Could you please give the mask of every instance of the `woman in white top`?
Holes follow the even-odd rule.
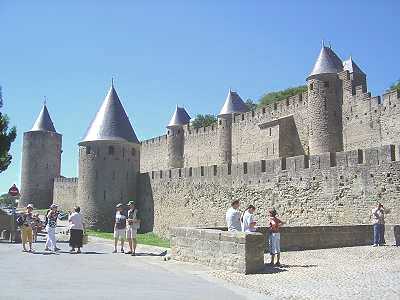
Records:
[[[77,248],[76,254],[77,253],[81,253],[80,247],[81,249],[83,242],[83,240],[84,226],[80,212],[80,207],[78,206],[74,208],[74,213],[73,213],[69,216],[70,236],[69,244],[71,248],[70,253],[75,253],[75,248]]]
[[[241,218],[242,231],[245,232],[255,232],[256,230],[255,226],[256,224],[253,213],[254,213],[255,209],[256,208],[252,205],[249,205],[247,209],[244,212]]]

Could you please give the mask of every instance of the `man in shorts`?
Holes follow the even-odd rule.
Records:
[[[140,221],[137,208],[135,208],[135,204],[134,201],[129,201],[127,205],[128,205],[130,209],[128,211],[127,224],[126,237],[128,241],[130,249],[130,251],[126,254],[131,254],[132,256],[136,255],[135,251],[136,251],[137,240],[136,239],[137,235],[137,231],[140,225]]]
[[[116,205],[116,211],[114,229],[114,241],[115,241],[114,245],[114,249],[113,253],[117,253],[118,240],[120,240],[121,246],[121,253],[124,253],[124,243],[126,231],[126,217],[123,213],[123,205],[120,203]]]
[[[284,222],[277,218],[277,213],[275,209],[271,209],[269,212],[269,219],[268,223],[269,233],[269,247],[270,251],[271,259],[270,265],[273,266],[274,264],[274,256],[276,256],[277,260],[275,266],[279,267],[281,266],[280,261],[280,228],[284,223]]]

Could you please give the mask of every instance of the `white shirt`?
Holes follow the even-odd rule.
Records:
[[[70,228],[70,229],[74,229],[83,230],[83,223],[82,218],[80,214],[81,213],[74,212],[69,216]]]
[[[254,219],[254,215],[252,214],[248,211],[246,211],[243,216],[242,229],[243,232],[252,232],[255,230],[250,228],[250,224],[255,222]]]
[[[240,216],[240,212],[232,207],[231,207],[227,210],[226,215],[226,221],[228,229],[228,231],[241,231]]]

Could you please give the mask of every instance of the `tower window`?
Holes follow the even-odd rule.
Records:
[[[178,169],[178,174],[179,178],[182,177],[182,173],[181,169]]]
[[[132,148],[131,152],[132,156],[135,156],[136,155],[136,151],[135,148]]]
[[[269,128],[269,136],[272,136],[272,128]]]
[[[103,197],[105,201],[106,199],[106,191],[104,189]]]
[[[167,132],[168,136],[170,133],[169,129]]]
[[[192,177],[192,167],[190,167],[189,170],[189,177]]]
[[[309,86],[310,90],[313,90],[313,86],[314,87],[312,82]]]
[[[213,168],[213,173],[215,177],[217,174],[217,165],[214,165]]]
[[[90,154],[91,150],[90,146],[87,146],[86,149],[86,154]]]
[[[324,82],[324,86],[325,88],[329,88],[329,82]]]
[[[228,167],[228,175],[231,175],[231,165],[229,162]]]
[[[204,168],[205,167],[201,166],[201,176],[204,176]]]
[[[222,125],[222,121],[220,119],[219,121],[219,125]]]
[[[113,146],[109,146],[108,153],[109,151],[109,155],[114,155],[114,147]]]
[[[160,175],[159,173],[161,179],[162,177],[163,179],[163,172],[164,171],[160,170]]]
[[[266,161],[265,160],[261,160],[261,172],[266,172]]]
[[[247,166],[247,162],[243,163],[243,170],[244,174],[247,174],[248,171]]]

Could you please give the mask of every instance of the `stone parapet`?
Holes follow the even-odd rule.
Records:
[[[172,258],[176,260],[203,264],[213,268],[220,269],[247,274],[256,272],[261,270],[264,266],[265,235],[260,233],[253,233],[249,234],[240,232],[229,232],[216,229],[211,229],[191,227],[175,227],[170,229],[171,250]]]

